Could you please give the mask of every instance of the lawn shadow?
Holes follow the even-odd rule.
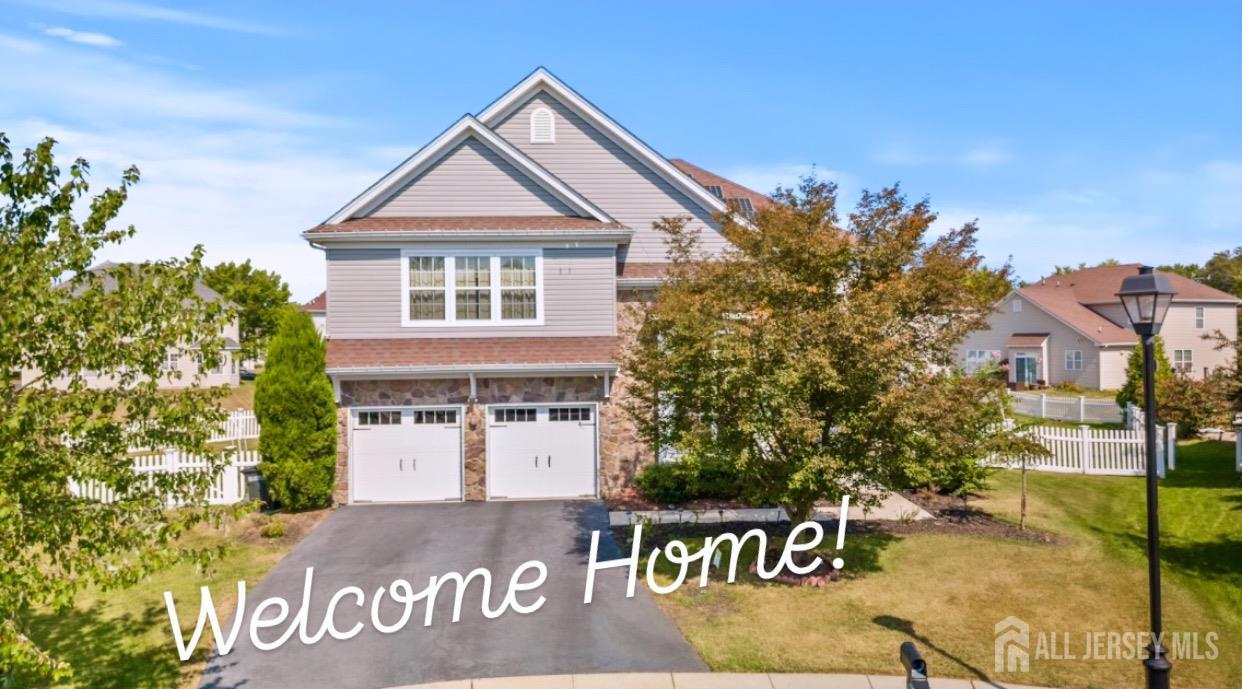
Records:
[[[1222,536],[1213,540],[1186,543],[1163,536],[1160,545],[1160,558],[1163,563],[1199,579],[1211,579],[1242,588],[1242,538]],[[1130,533],[1104,532],[1111,538],[1121,540],[1134,549],[1145,552],[1147,547],[1146,535]]]
[[[138,614],[128,613],[118,616],[110,616],[102,603],[96,603],[88,608],[73,608],[66,611],[38,613],[31,621],[31,637],[52,655],[68,662],[74,669],[74,684],[99,689],[165,689],[180,683],[182,667],[172,644],[153,646],[135,641],[147,635],[152,628],[167,628],[168,619],[162,606],[153,602]],[[19,676],[16,686],[42,686],[33,682],[24,682]]]
[[[1180,488],[1201,488],[1239,491],[1239,499],[1242,499],[1242,479],[1236,471],[1233,443],[1207,440],[1179,447],[1176,459],[1176,467],[1168,471],[1166,477],[1161,482],[1161,488],[1175,489]]]
[[[932,640],[916,631],[913,623],[909,620],[889,615],[881,615],[872,619],[872,622],[884,628],[904,634],[922,646],[938,653],[956,664],[960,667],[989,683],[994,684],[987,673],[936,644]],[[929,669],[929,675],[934,674],[934,669]]]

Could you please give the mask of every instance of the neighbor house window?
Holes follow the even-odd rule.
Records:
[[[1083,359],[1081,350],[1065,350],[1065,370],[1070,371],[1081,371],[1083,367]]]
[[[1195,306],[1195,326],[1197,329],[1201,329],[1205,327],[1205,308],[1202,306]]]
[[[406,268],[403,287],[406,293],[403,318],[406,326],[461,325],[489,325],[540,324],[542,317],[542,256],[538,250],[506,251],[486,254],[472,251],[427,251],[409,250],[404,253]]]
[[[1193,352],[1189,349],[1178,349],[1174,350],[1173,365],[1174,369],[1181,372],[1187,373],[1191,372],[1193,365]]]
[[[409,312],[409,320],[426,321],[445,321],[446,313],[445,278],[445,256],[410,256],[408,260],[409,292],[408,296]]]
[[[993,362],[996,358],[991,350],[968,350],[965,359],[965,370],[969,373],[973,373]]]
[[[178,369],[180,365],[180,354],[176,351],[167,351],[161,368],[165,371],[173,371]]]

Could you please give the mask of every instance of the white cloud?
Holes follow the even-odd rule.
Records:
[[[44,29],[44,33],[50,36],[60,38],[75,43],[92,46],[110,48],[122,45],[122,41],[106,34],[95,32],[84,32],[62,27],[49,27]]]
[[[43,52],[43,46],[37,42],[32,41],[4,34],[0,34],[0,51],[16,54],[37,54]]]
[[[39,8],[76,16],[138,21],[153,21],[235,32],[273,36],[284,35],[289,31],[279,27],[219,16],[143,3],[118,0],[19,0],[22,2]]]
[[[988,168],[1007,163],[1012,157],[1006,149],[996,145],[986,145],[969,149],[958,158],[960,163],[969,167]]]

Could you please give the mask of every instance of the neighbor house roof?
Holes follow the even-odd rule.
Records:
[[[756,209],[773,203],[771,199],[767,196],[681,159],[670,159],[671,163],[699,184],[710,191],[711,187],[718,187],[721,193],[719,197],[727,203],[740,197],[749,200]]]
[[[347,373],[353,371],[377,371],[408,372],[452,370],[468,371],[473,370],[533,369],[564,367],[615,369],[618,350],[618,338],[614,336],[595,337],[502,337],[371,339],[329,339],[327,345],[327,368],[330,373]]]
[[[99,274],[103,288],[108,293],[116,288],[117,282],[113,274],[117,268],[142,269],[143,263],[118,263],[110,261],[104,261],[89,268],[88,272]],[[205,302],[213,302],[224,299],[220,293],[200,282],[196,282],[193,286],[194,293]],[[62,283],[65,287],[74,283]],[[226,304],[232,305],[232,303],[224,300]]]
[[[1119,304],[1116,294],[1126,276],[1137,274],[1139,263],[1082,269],[1065,274],[1049,276],[1017,290],[1022,297],[1099,345],[1132,344],[1138,342],[1137,337],[1128,324],[1115,322],[1089,307]],[[1169,278],[1177,293],[1174,302],[1205,301],[1240,303],[1236,297],[1176,274],[1157,271]]]
[[[321,293],[311,300],[301,305],[301,310],[310,313],[321,313],[326,311],[327,295],[326,297],[326,291]]]
[[[1006,344],[1010,347],[1029,347],[1040,346],[1050,335],[1046,333],[1017,333],[1010,336],[1007,340]]]

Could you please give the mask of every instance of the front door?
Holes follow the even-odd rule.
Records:
[[[1036,358],[1028,354],[1018,353],[1015,358],[1015,364],[1016,382],[1020,384],[1034,385],[1038,379],[1037,370],[1037,363]]]

